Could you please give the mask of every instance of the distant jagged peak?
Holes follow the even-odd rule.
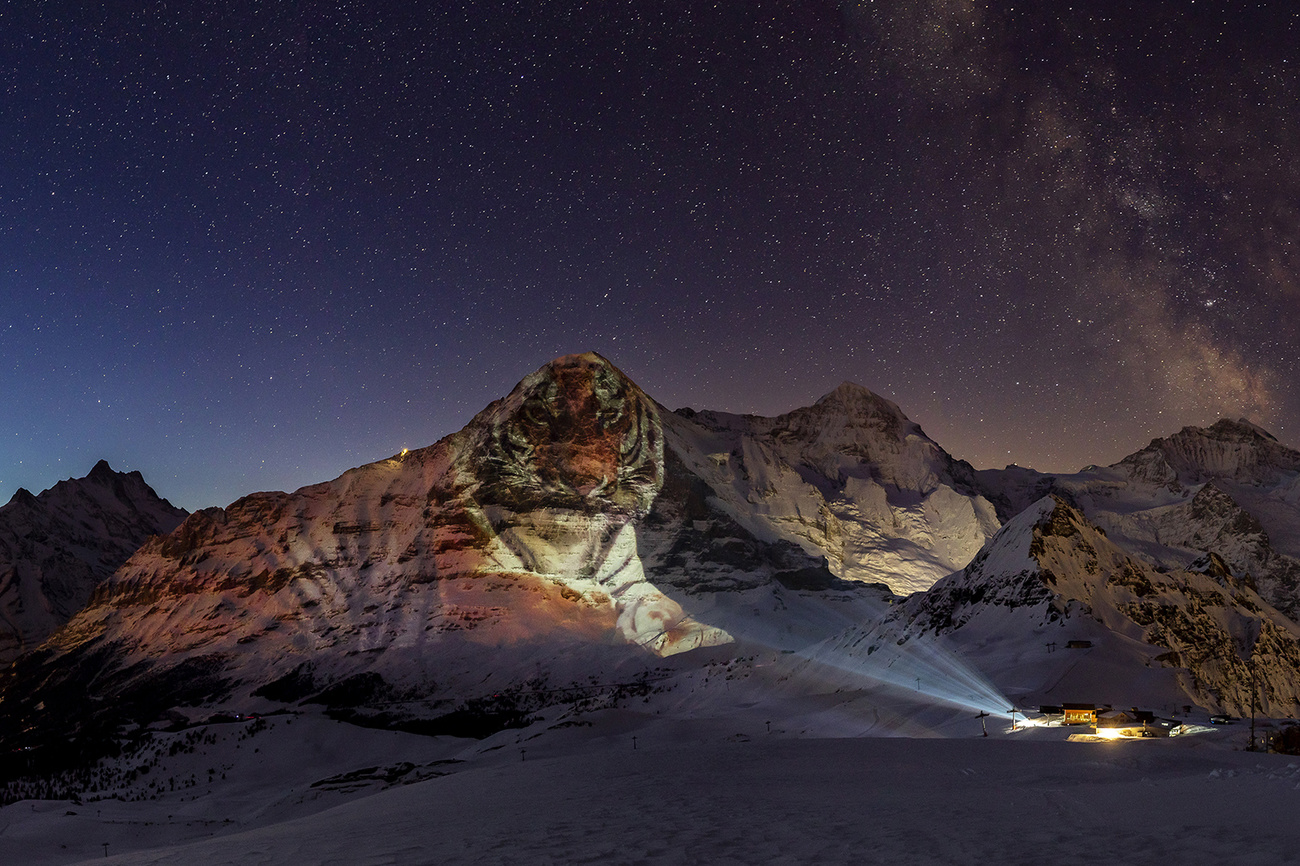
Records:
[[[11,497],[7,505],[12,506],[30,506],[37,503],[37,497],[24,487],[19,487]]]
[[[6,666],[24,651],[38,645],[86,604],[93,592],[151,536],[172,531],[187,514],[156,495],[138,472],[119,473],[100,460],[86,477],[63,480],[36,496],[21,488],[0,511],[0,603],[0,667]]]
[[[841,418],[851,427],[875,430],[900,439],[909,434],[921,432],[919,426],[910,420],[897,404],[860,385],[846,381],[817,400],[812,406],[788,414],[810,414],[822,417],[828,416]]]
[[[827,479],[830,488],[841,489],[849,478],[871,479],[873,484],[928,496],[944,486],[964,497],[978,500],[977,511],[987,506],[977,486],[973,467],[954,458],[902,412],[898,405],[860,385],[846,381],[811,404],[776,416],[741,415],[707,410],[677,410],[667,422],[673,424],[676,417],[732,440],[726,447],[736,456],[743,456],[751,476],[760,464],[785,464]],[[985,538],[997,527],[991,505],[988,517],[995,523],[979,530]]]
[[[843,412],[888,417],[905,423],[908,419],[897,404],[861,385],[846,380],[835,388],[818,399],[811,408],[828,408]]]
[[[920,428],[905,415],[898,405],[860,385],[845,381],[810,405],[796,408],[776,416],[744,415],[710,410],[678,409],[674,414],[715,430],[793,434],[811,439],[839,438],[846,431],[867,431],[900,440],[910,434],[924,435]]]
[[[1124,458],[1114,467],[1125,470],[1136,480],[1171,486],[1200,484],[1215,478],[1251,483],[1274,483],[1284,474],[1300,472],[1300,453],[1281,444],[1272,434],[1247,420],[1223,418],[1208,427],[1187,426],[1171,436],[1155,439],[1143,449]]]
[[[913,433],[924,435],[920,428],[906,416],[898,405],[861,385],[846,380],[810,405],[799,407],[775,416],[734,413],[714,410],[685,407],[674,410],[673,414],[716,431],[747,432],[789,432],[803,429],[805,433],[816,429],[870,429],[898,439]]]
[[[111,479],[117,475],[106,459],[99,459],[86,477],[92,480],[101,481]]]
[[[1223,418],[1204,430],[1188,426],[1182,432],[1195,432],[1221,439],[1228,439],[1247,440],[1255,438],[1262,438],[1275,442],[1279,441],[1272,434],[1244,418],[1235,420]]]
[[[106,460],[100,459],[86,476],[61,480],[38,494],[33,494],[25,488],[18,488],[4,508],[23,507],[43,512],[52,508],[77,510],[85,507],[88,498],[99,503],[98,508],[115,501],[130,507],[158,509],[160,514],[175,515],[175,524],[179,524],[186,513],[158,495],[148,484],[138,470],[125,473],[114,471]]]
[[[1199,440],[1248,445],[1266,446],[1271,443],[1279,444],[1277,438],[1264,429],[1244,418],[1235,419],[1221,418],[1208,427],[1189,425],[1168,437],[1154,439],[1148,447],[1157,446],[1163,443]]]
[[[128,479],[138,483],[144,483],[143,476],[138,469],[127,472],[118,472],[111,467],[107,460],[101,458],[92,468],[86,477],[87,480],[108,486],[114,485]]]
[[[138,470],[119,472],[113,469],[106,460],[100,458],[84,478],[71,478],[60,481],[36,497],[39,501],[48,505],[81,501],[86,497],[102,498],[106,496],[108,501],[116,500],[137,507],[160,507],[178,514],[177,523],[184,517],[185,513],[157,494]]]

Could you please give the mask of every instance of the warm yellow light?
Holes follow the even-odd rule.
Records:
[[[403,458],[409,453],[409,449],[405,448],[403,448],[399,456],[399,457]]]
[[[1119,729],[1115,728],[1098,728],[1096,732],[1097,736],[1104,739],[1117,739],[1121,737],[1121,733]]]

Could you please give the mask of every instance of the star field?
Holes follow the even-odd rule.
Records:
[[[964,2],[665,2],[302,3],[11,3],[0,7],[0,457],[0,498],[83,474],[102,456],[118,469],[140,469],[159,493],[188,508],[224,504],[253,489],[292,489],[451,433],[531,370],[560,353],[599,350],[665,405],[775,414],[810,402],[847,379],[892,398],[948,451],[981,467],[1018,463],[1053,472],[1113,461],[1185,425],[1245,416],[1292,445],[1300,444],[1296,359],[1300,354],[1300,54],[1300,15],[1285,4],[1103,2],[1062,8]]]

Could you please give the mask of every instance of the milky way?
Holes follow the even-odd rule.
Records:
[[[985,4],[962,2],[665,2],[12,4],[0,12],[0,396],[0,496],[84,473],[102,456],[119,469],[140,469],[160,493],[189,508],[222,503],[256,489],[296,487],[445,435],[552,356],[595,349],[666,405],[773,414],[806,404],[848,379],[890,397],[952,453],[982,467],[1014,462],[1056,472],[1111,461],[1185,425],[1243,416],[1298,444],[1300,153],[1297,14],[1284,4]]]

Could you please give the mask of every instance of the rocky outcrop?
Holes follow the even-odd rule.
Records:
[[[542,367],[452,436],[290,493],[260,493],[192,515],[174,531],[145,543],[42,648],[19,658],[0,689],[0,731],[43,730],[52,737],[92,723],[105,730],[187,703],[316,702],[351,718],[441,732],[462,731],[468,718],[514,725],[534,707],[604,682],[616,693],[666,665],[690,665],[690,651],[736,643],[801,660],[822,659],[831,679],[890,668],[910,686],[941,682],[944,694],[983,690],[981,709],[1005,710],[1005,699],[966,664],[974,662],[1020,696],[1079,685],[1080,666],[1040,654],[1069,635],[1097,642],[1107,683],[1163,683],[1172,700],[1233,709],[1249,704],[1242,671],[1256,677],[1258,701],[1278,713],[1296,708],[1297,627],[1278,611],[1294,593],[1300,516],[1300,458],[1248,424],[1191,428],[1115,465],[1055,477],[1020,468],[978,473],[946,453],[890,401],[846,383],[810,406],[773,418],[663,409],[603,357],[587,354],[562,357]],[[923,654],[950,671],[922,670],[896,655],[937,636],[960,647]]]
[[[1172,436],[1154,440],[1145,448],[1125,458],[1117,466],[1136,480],[1159,484],[1196,485],[1217,478],[1258,485],[1271,485],[1300,473],[1300,453],[1281,445],[1271,434],[1245,420],[1222,419],[1208,428],[1186,427]]]
[[[1221,559],[1232,572],[1246,582],[1272,605],[1295,621],[1300,621],[1300,560],[1277,551],[1261,522],[1212,480],[1204,483],[1187,503],[1132,516],[1127,522],[1130,534],[1152,539],[1167,551],[1162,558],[1166,563],[1182,565],[1209,555]],[[1171,554],[1183,553],[1181,558]]]
[[[730,642],[735,628],[771,647],[801,646],[878,612],[891,597],[888,589],[833,573],[845,561],[844,546],[821,546],[778,526],[785,513],[769,509],[757,520],[742,507],[737,488],[712,455],[723,441],[772,460],[737,461],[742,473],[819,473],[797,491],[812,489],[843,516],[861,490],[880,503],[879,517],[894,527],[908,514],[915,526],[889,532],[916,540],[949,518],[942,498],[955,495],[970,515],[985,506],[952,490],[962,470],[893,407],[861,389],[842,388],[817,406],[779,419],[711,420],[712,428],[663,411],[618,369],[596,354],[561,357],[540,369],[450,437],[291,493],[260,493],[192,515],[172,533],[147,543],[40,652],[22,660],[0,708],[56,723],[75,709],[59,700],[86,702],[71,682],[91,671],[105,719],[139,718],[181,701],[268,699],[338,701],[350,694],[368,708],[436,718],[525,685],[535,694],[562,692],[578,683],[643,674],[664,657]]]

